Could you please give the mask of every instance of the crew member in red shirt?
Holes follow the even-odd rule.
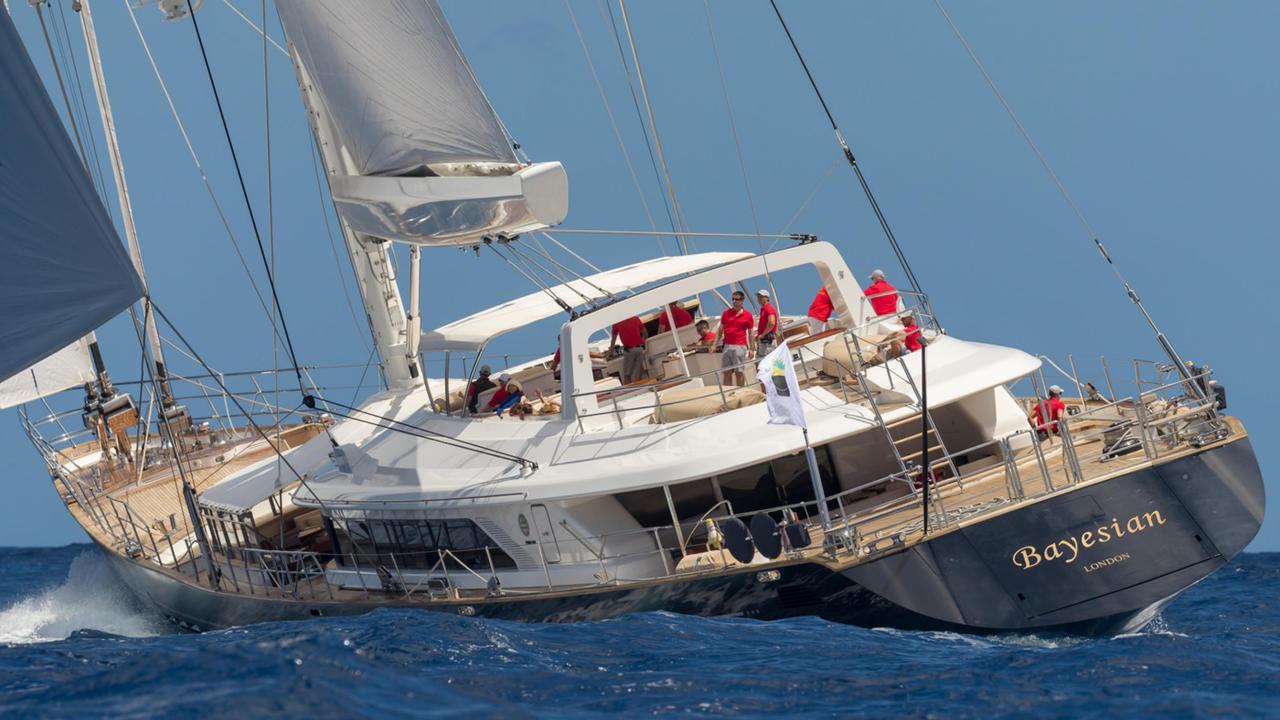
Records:
[[[613,324],[610,342],[610,347],[614,346],[617,340],[621,340],[624,349],[623,354],[624,360],[622,374],[622,384],[629,384],[647,377],[646,349],[647,331],[642,321],[636,315]]]
[[[829,320],[834,311],[834,307],[828,292],[825,286],[819,289],[807,312],[810,334],[815,334],[825,331]]]
[[[891,314],[897,311],[898,301],[898,296],[895,288],[887,282],[884,270],[876,269],[870,276],[871,284],[864,290],[864,294],[868,299],[874,314],[878,316]]]
[[[672,301],[669,306],[671,317],[674,320],[676,329],[692,324],[693,320],[692,316],[680,305],[678,301]],[[667,314],[665,311],[659,315],[658,326],[658,332],[664,332],[669,329]]]
[[[907,314],[901,318],[902,329],[891,334],[881,341],[881,346],[889,344],[888,356],[892,358],[920,350],[923,345],[921,334],[921,329],[916,323],[913,315]]]
[[[768,290],[762,289],[757,292],[756,299],[759,306],[759,318],[757,330],[758,343],[757,348],[757,357],[763,357],[773,350],[776,346],[779,327],[779,318],[776,308],[771,304]]]
[[[723,384],[745,385],[743,366],[748,360],[748,347],[754,333],[754,319],[752,313],[744,308],[745,295],[739,290],[732,293],[732,306],[723,313],[721,319],[721,331]]]
[[[1041,440],[1048,438],[1050,434],[1059,434],[1058,422],[1066,413],[1066,408],[1061,398],[1064,390],[1059,386],[1053,385],[1048,388],[1049,396],[1048,401],[1041,401],[1036,404],[1028,418]],[[1047,426],[1042,409],[1047,404],[1050,421]]]
[[[700,319],[695,326],[697,336],[697,340],[690,346],[695,349],[702,348],[715,348],[717,336],[715,332],[711,330],[708,320]]]

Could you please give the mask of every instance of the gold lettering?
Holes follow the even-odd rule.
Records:
[[[1167,522],[1159,510],[1129,517],[1123,524],[1118,518],[1113,517],[1110,524],[1100,525],[1093,529],[1049,543],[1040,548],[1030,545],[1019,548],[1011,557],[1012,564],[1021,569],[1029,569],[1047,561],[1063,560],[1067,564],[1075,563],[1082,547],[1086,549],[1124,537],[1126,533],[1135,534]],[[1086,564],[1082,568],[1085,573],[1131,559],[1128,553],[1120,553],[1107,558]]]
[[[1012,561],[1015,566],[1025,570],[1040,564],[1042,558],[1034,546],[1025,546],[1016,550],[1012,557]]]
[[[1068,565],[1073,562],[1078,558],[1078,542],[1076,538],[1072,537],[1058,542],[1058,545],[1062,545],[1071,550],[1071,557],[1065,561]]]

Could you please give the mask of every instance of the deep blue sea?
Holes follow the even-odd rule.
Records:
[[[421,716],[534,717],[670,716],[1091,717],[1280,716],[1280,553],[1249,554],[1186,592],[1151,626],[1139,634],[1103,639],[1038,636],[977,637],[951,633],[854,628],[811,618],[777,622],[693,618],[657,612],[577,625],[529,625],[412,611],[377,611],[367,616],[260,625],[196,635],[176,633],[132,601],[103,558],[86,545],[58,548],[0,550],[0,717],[417,717]]]

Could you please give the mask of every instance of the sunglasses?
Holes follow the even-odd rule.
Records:
[[[735,302],[743,302],[745,298],[741,296],[733,296],[732,299]]]

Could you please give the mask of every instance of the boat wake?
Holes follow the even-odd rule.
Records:
[[[168,631],[163,619],[142,609],[114,574],[105,558],[97,550],[87,550],[76,557],[70,565],[64,581],[33,596],[19,600],[0,611],[0,644],[26,644],[64,640],[70,637],[108,637],[113,636],[144,637],[162,634]]]

